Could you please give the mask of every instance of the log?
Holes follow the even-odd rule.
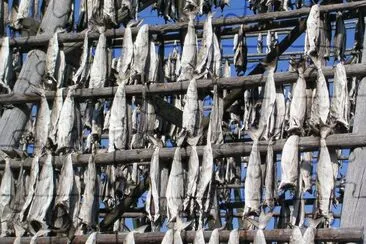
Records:
[[[96,166],[117,165],[123,165],[141,161],[147,161],[151,160],[154,149],[134,149],[130,150],[123,150],[107,153],[98,153],[95,158]],[[228,143],[212,146],[214,157],[219,158],[233,156],[241,156],[250,154],[253,142],[240,142],[238,143]],[[341,148],[353,148],[361,146],[366,146],[366,135],[348,134],[335,134],[328,137],[326,141],[328,147]],[[311,151],[318,150],[320,143],[319,137],[308,136],[310,137],[300,137],[299,144],[299,150],[304,151]],[[91,154],[79,154],[77,153],[72,156],[74,166],[87,166],[88,160]],[[163,161],[172,161],[176,148],[162,148],[160,150],[159,159]],[[16,168],[20,167],[21,163],[25,167],[30,167],[32,158],[28,158],[21,161],[15,159],[11,160],[11,167]],[[281,152],[286,140],[286,139],[277,140],[273,145],[273,150],[276,152]],[[181,155],[183,159],[187,159],[190,155],[191,147],[187,147],[185,148],[181,148]],[[259,141],[258,146],[259,151],[263,152],[267,151],[268,141]],[[61,156],[54,156],[54,166],[61,168],[63,163]],[[197,152],[199,156],[203,155],[204,146],[197,146]],[[46,157],[40,158],[40,162],[43,163]],[[4,167],[2,163],[0,169]]]
[[[363,241],[363,228],[341,228],[337,229],[333,228],[328,228],[324,229],[316,229],[315,241],[342,242],[359,242]],[[264,233],[266,241],[271,241],[284,242],[289,241],[292,231],[291,229],[277,229],[275,230],[264,230]],[[161,232],[151,232],[149,233],[135,233],[134,238],[136,243],[145,243],[154,244],[161,243],[165,233]],[[122,244],[127,234],[123,233],[103,234],[101,233],[97,235],[97,244],[110,243],[120,243]],[[60,243],[64,244],[68,243],[66,237],[41,237],[37,239],[37,243],[50,244]],[[239,238],[241,242],[246,241],[253,241],[256,234],[256,230],[239,230]],[[192,243],[195,236],[195,231],[182,231],[181,235],[182,239],[185,243]],[[83,236],[77,236],[72,240],[71,244],[83,244],[86,242],[88,235]],[[220,242],[227,242],[229,237],[230,231],[228,230],[220,230]],[[15,237],[0,237],[0,243],[9,244],[13,243]],[[211,235],[211,231],[204,231],[204,237],[206,242],[208,242]],[[22,237],[22,243],[29,243],[31,237]]]
[[[227,26],[260,22],[293,18],[296,19],[308,15],[311,9],[305,7],[300,9],[289,11],[283,11],[263,13],[259,14],[240,17],[220,18],[216,18],[212,21],[213,26]],[[10,45],[17,46],[34,46],[47,45],[48,41],[51,37],[51,34],[46,35],[37,35],[36,37],[20,38],[15,38],[11,40]],[[366,6],[366,1],[364,0],[363,1],[353,2],[343,4],[333,4],[319,7],[321,12],[328,12],[357,9],[362,8]],[[164,34],[170,32],[177,32],[183,29],[186,29],[188,25],[187,22],[177,22],[179,23],[150,26],[150,33],[155,34]],[[59,35],[59,43],[72,42],[82,42],[84,38],[84,33],[67,33]],[[107,38],[113,38],[122,37],[124,33],[124,30],[109,30],[105,32]],[[98,32],[90,33],[89,39],[93,40],[97,40],[99,36]],[[203,29],[203,22],[199,22],[194,26],[198,29]],[[138,32],[138,28],[132,28],[132,32],[135,34]]]
[[[197,88],[203,90],[212,89],[215,83],[222,89],[228,89],[240,87],[245,87],[245,89],[256,87],[265,83],[267,76],[262,74],[253,75],[227,78],[221,78],[216,81],[205,79],[197,80]],[[126,86],[126,95],[133,96],[141,95],[144,90],[148,94],[171,95],[175,93],[181,94],[185,93],[189,85],[189,81],[185,81],[183,82],[161,83],[153,83],[146,87],[143,85],[130,85]],[[118,87],[109,87],[94,89],[85,88],[76,90],[74,97],[78,99],[103,98],[109,98],[113,97]],[[39,101],[40,97],[34,93],[30,92],[15,92],[15,93],[0,95],[0,104],[14,104],[31,103]],[[298,77],[297,73],[291,72],[279,72],[274,74],[274,79],[277,85],[287,84],[296,82]],[[366,65],[362,64],[351,64],[349,65],[345,65],[346,71],[348,76],[353,76],[362,77],[366,75]],[[164,109],[174,106],[169,104],[163,103],[161,98],[151,97],[152,101],[158,106],[157,109],[162,114],[168,112]],[[315,68],[308,68],[304,74],[305,79],[309,82],[316,80],[317,76],[317,72]],[[333,78],[334,74],[334,67],[325,67],[323,71],[325,78]],[[47,91],[46,94],[47,99],[52,100],[55,95],[55,91]],[[171,108],[167,117],[172,116],[183,116],[177,112],[171,113]],[[66,97],[67,92],[63,93]]]

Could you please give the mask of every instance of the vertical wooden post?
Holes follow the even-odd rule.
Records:
[[[366,156],[366,148],[364,147],[354,149],[350,157],[346,177],[346,183],[341,218],[341,227],[365,227],[366,225],[366,173],[366,164],[365,160]],[[356,107],[354,123],[352,132],[358,134],[362,134],[366,133],[366,125],[365,121],[366,107],[366,77],[364,77],[359,84],[356,102]],[[364,34],[362,57],[361,63],[366,64],[366,31]],[[364,236],[366,233],[366,228],[364,228]],[[364,22],[366,22],[366,18],[364,18]],[[366,239],[364,239],[364,243],[366,243]]]

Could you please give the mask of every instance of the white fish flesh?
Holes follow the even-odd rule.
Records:
[[[132,35],[131,27],[132,23],[128,23],[125,29],[123,38],[122,55],[120,58],[119,79],[121,81],[126,79],[129,78],[129,70],[132,64],[133,60],[134,49]]]
[[[213,63],[212,68],[213,66],[213,70],[212,72],[214,77],[218,77],[217,78],[221,76],[221,53],[220,44],[216,34],[214,32],[213,37]]]
[[[1,41],[0,52],[0,58],[2,61],[0,64],[0,85],[7,90],[9,94],[11,91],[9,85],[13,77],[13,73],[12,56],[11,51],[10,53],[9,37],[3,37]]]
[[[190,80],[193,78],[193,74],[196,66],[197,58],[197,36],[195,32],[194,21],[194,15],[190,15],[189,18],[187,33],[185,37],[182,53],[180,62],[181,68],[181,72],[178,78],[178,81],[183,81]]]
[[[64,159],[63,165],[62,167],[60,177],[58,183],[58,187],[56,192],[55,205],[55,211],[58,218],[55,222],[55,228],[63,228],[65,224],[64,218],[72,220],[72,216],[69,216],[70,212],[70,200],[73,188],[74,176],[73,166],[72,161],[72,155],[68,153]]]
[[[121,82],[123,83],[118,86],[112,105],[111,110],[109,129],[109,151],[114,151],[114,149],[124,149],[126,146],[128,137],[127,132],[127,116],[126,99],[125,86],[125,82]]]
[[[184,174],[183,169],[181,155],[179,146],[175,151],[175,152],[171,169],[170,173],[167,187],[166,191],[167,207],[167,215],[169,223],[179,217],[180,212],[182,209],[183,200],[184,196],[184,183],[183,178]]]
[[[195,71],[197,74],[201,74],[205,72],[205,68],[209,67],[210,65],[208,62],[209,54],[212,50],[213,38],[212,19],[212,16],[211,11],[207,16],[207,18],[204,24],[203,34],[203,38],[201,44],[201,46],[199,50],[197,58],[197,62]]]
[[[148,73],[149,72],[146,72],[147,67],[147,63],[149,51],[149,26],[145,24],[145,25],[141,26],[136,37],[136,39],[133,48],[133,56],[132,75],[135,79],[139,77],[139,75],[141,79],[144,79],[144,75]]]
[[[183,204],[185,210],[191,212],[189,213],[193,213],[194,204],[194,200],[196,195],[197,185],[199,174],[199,160],[196,147],[194,144],[192,147],[191,145],[191,151],[188,163],[188,173],[186,183],[187,181],[186,192],[186,197]],[[190,209],[186,208],[190,207]]]
[[[39,226],[40,225],[42,229],[47,229],[49,224],[46,218],[47,212],[50,211],[52,201],[54,197],[54,171],[52,163],[53,157],[50,153],[48,153],[45,161],[40,172],[38,181],[36,187],[33,200],[31,205],[29,211],[27,219],[30,223],[29,228],[32,233],[36,233]]]
[[[105,31],[101,29],[99,38],[95,53],[94,59],[91,68],[90,73],[89,88],[103,88],[107,79],[108,69],[108,60],[107,62],[108,56],[107,52],[106,37],[104,32]]]
[[[99,204],[98,199],[98,184],[96,168],[95,161],[95,154],[96,152],[95,145],[93,145],[92,153],[89,158],[88,162],[88,166],[86,171],[84,175],[85,189],[84,187],[83,200],[80,207],[79,218],[81,223],[88,227],[94,227],[97,222],[97,212],[99,208],[98,205]]]
[[[55,97],[53,101],[52,109],[50,117],[51,117],[50,120],[48,131],[48,137],[53,144],[55,145],[57,142],[56,135],[57,137],[57,131],[58,123],[60,116],[63,104],[63,94],[64,88],[58,88],[56,91]]]
[[[264,204],[270,208],[271,210],[274,206],[275,186],[275,178],[276,180],[275,173],[276,169],[274,168],[275,166],[273,157],[274,157],[272,144],[268,144],[267,150],[266,161],[265,181],[264,179],[265,186],[264,199]]]
[[[292,94],[292,98],[290,108],[289,127],[288,131],[297,131],[301,132],[303,125],[305,117],[306,109],[306,82],[304,76],[304,68],[305,68],[303,64],[298,65],[298,78],[296,82],[293,86]]]
[[[154,42],[150,42],[150,51],[149,72],[148,81],[152,83],[158,82],[157,81],[158,70],[159,64],[159,58],[157,53],[156,52],[155,48],[155,44]]]
[[[302,155],[300,169],[301,180],[303,185],[302,188],[304,192],[309,191],[307,192],[311,192],[312,186],[312,181],[311,183],[312,177],[312,152],[304,152]]]
[[[90,52],[88,38],[88,30],[85,34],[83,45],[83,50],[81,58],[81,62],[79,67],[72,79],[74,83],[75,84],[84,83],[87,79],[89,72],[89,68],[90,70],[88,59],[89,61],[89,56]]]
[[[50,86],[56,85],[57,83],[57,75],[60,58],[60,52],[58,39],[58,35],[59,31],[56,31],[51,39],[50,39],[47,50],[46,63],[46,77],[47,79],[46,84]]]
[[[239,234],[238,229],[233,229],[230,233],[229,235],[228,244],[237,244],[241,243],[239,241]]]
[[[189,84],[186,95],[186,102],[183,109],[183,117],[182,128],[184,128],[187,132],[189,136],[193,136],[197,135],[197,131],[199,130],[199,125],[197,125],[198,119],[200,115],[199,114],[199,107],[198,98],[197,83],[196,79],[192,79]]]
[[[159,153],[159,147],[156,147],[153,154],[150,165],[150,179],[149,190],[146,199],[146,211],[150,220],[150,221],[155,223],[158,219],[160,215],[159,205],[160,175]],[[151,213],[152,212],[154,213],[153,217]]]
[[[222,143],[224,139],[223,137],[222,124],[223,112],[224,104],[223,99],[220,95],[216,84],[214,87],[213,93],[214,91],[213,100],[213,106],[211,107],[210,122],[210,127],[209,125],[211,138],[210,139],[212,144],[218,144]]]
[[[15,26],[14,24],[15,29],[19,29],[22,28],[21,21],[22,23],[22,20],[28,17],[30,17],[30,9],[32,4],[32,0],[21,0],[18,7],[18,13],[17,11]]]
[[[203,229],[201,227],[200,229],[196,231],[194,241],[193,239],[193,244],[205,244]]]
[[[41,100],[38,109],[36,122],[35,129],[35,153],[37,154],[41,153],[44,148],[46,147],[47,143],[49,124],[50,126],[51,113],[47,100],[44,94],[44,92],[42,89],[41,94]]]
[[[319,6],[318,4],[314,4],[311,8],[307,21],[307,26],[305,40],[305,54],[308,55],[316,55],[318,43],[320,31],[320,13]]]
[[[287,139],[282,151],[281,160],[281,181],[279,186],[279,190],[286,190],[289,188],[294,188],[297,186],[297,182],[299,170],[298,146],[299,140],[299,136],[297,135],[292,135]]]
[[[338,63],[335,70],[333,86],[333,97],[331,102],[330,111],[330,116],[331,120],[334,124],[338,123],[345,128],[349,128],[348,116],[349,118],[349,110],[350,104],[348,94],[347,78],[346,71],[342,63]]]
[[[72,86],[70,87],[69,88],[68,93],[61,110],[58,124],[57,128],[57,144],[58,150],[60,150],[64,148],[72,148],[72,133],[74,125],[75,116],[74,99],[73,95],[76,87]]]
[[[254,140],[251,151],[248,164],[245,181],[245,199],[244,216],[251,215],[252,213],[259,214],[260,210],[261,192],[262,178],[260,153],[258,149],[258,140]]]
[[[336,59],[340,61],[344,60],[345,56],[346,44],[346,30],[344,22],[342,13],[339,10],[336,15],[336,29],[334,37],[334,54]]]

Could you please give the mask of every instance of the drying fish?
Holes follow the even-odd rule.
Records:
[[[183,169],[181,155],[179,146],[175,151],[175,152],[171,169],[170,173],[167,187],[166,191],[167,207],[167,216],[169,222],[173,221],[177,218],[179,218],[180,211],[182,210],[182,207],[184,195]]]
[[[346,45],[346,30],[344,22],[342,13],[339,11],[336,16],[336,29],[334,37],[334,54],[336,59],[340,61],[343,61],[345,57]]]
[[[1,180],[0,193],[0,217],[2,220],[5,216],[9,215],[9,211],[11,211],[9,204],[14,196],[15,191],[14,187],[15,189],[13,174],[10,167],[10,159],[6,155],[5,157],[5,168],[4,173]],[[3,230],[3,224],[2,226],[2,230],[1,231],[3,235],[6,230]]]
[[[282,151],[281,160],[281,181],[279,186],[279,190],[286,190],[290,188],[295,188],[297,184],[299,166],[298,151],[299,136],[297,135],[292,135],[287,139]]]
[[[329,94],[326,80],[321,68],[320,60],[316,59],[313,59],[318,71],[317,83],[316,85],[315,96],[313,99],[311,109],[311,117],[309,122],[313,129],[317,129],[318,127],[322,125],[326,125],[329,113],[329,108],[330,104],[329,99]]]
[[[61,31],[56,31],[51,39],[50,39],[47,50],[46,63],[46,70],[45,74],[47,80],[45,81],[48,86],[52,86],[58,83],[57,80],[57,73],[59,68],[60,62],[60,52],[58,38],[58,33]]]
[[[125,81],[122,81],[119,85],[114,98],[111,109],[110,121],[109,130],[109,151],[114,151],[114,149],[124,149],[127,143],[128,136],[127,133],[127,113],[126,102],[125,85]]]
[[[208,244],[218,244],[220,243],[219,238],[219,228],[215,228],[211,233],[211,234]]]
[[[84,125],[86,128],[91,130],[92,124],[93,113],[94,107],[94,102],[91,100],[87,100],[86,102],[86,106],[84,111],[83,122],[84,120]]]
[[[190,12],[193,11],[197,11],[199,7],[200,3],[200,1],[196,0],[186,0],[184,9],[190,11]]]
[[[224,104],[222,97],[221,98],[216,84],[213,91],[214,92],[213,101],[213,105],[211,109],[210,119],[210,123],[209,125],[211,138],[210,139],[212,144],[219,144],[223,142],[222,120],[223,116],[223,110]]]
[[[69,87],[68,93],[61,110],[59,120],[57,127],[57,144],[58,150],[60,150],[64,148],[72,148],[72,133],[74,125],[75,116],[74,99],[73,95],[76,87],[74,86],[70,86],[72,87]]]
[[[88,237],[85,243],[86,244],[97,244],[97,232],[92,232]]]
[[[94,59],[91,68],[90,73],[89,88],[103,88],[107,79],[108,69],[108,58],[105,31],[104,27],[100,27],[99,30],[100,35],[99,38],[98,43],[96,47]]]
[[[302,233],[299,227],[298,226],[294,226],[292,234],[290,238],[290,240],[289,244],[313,244],[315,243],[314,238],[315,240],[315,236],[316,228],[318,225],[323,219],[321,218],[316,220],[309,219],[309,226],[305,231],[304,236]]]
[[[150,167],[150,179],[149,190],[146,199],[146,211],[151,222],[155,223],[158,219],[160,215],[159,204],[159,197],[160,175],[159,154],[159,150],[160,150],[159,146],[156,146],[151,160]],[[153,217],[151,213],[152,212],[154,213]]]
[[[269,142],[267,149],[266,163],[265,178],[264,182],[265,184],[264,201],[264,205],[268,206],[271,209],[275,208],[274,207],[275,185],[275,181],[276,177],[275,172],[276,170],[273,157],[274,157],[273,152],[273,148],[271,144]]]
[[[2,61],[0,64],[0,86],[4,88],[10,93],[11,91],[9,85],[13,77],[13,76],[12,55],[10,51],[9,41],[9,37],[3,37],[1,41],[0,52],[0,58]]]
[[[74,175],[72,193],[71,191],[70,202],[70,206],[69,215],[71,219],[72,227],[76,229],[79,224],[79,220],[78,216],[80,208],[81,192],[80,170],[75,170]]]
[[[332,32],[331,23],[332,23],[329,18],[329,14],[327,13],[322,13],[320,17],[320,23],[319,28],[320,30],[318,50],[318,56],[320,57],[324,57],[325,59],[329,59],[330,55],[331,41],[331,30]]]
[[[326,127],[321,127],[320,149],[317,168],[317,191],[318,209],[320,214],[328,219],[330,217],[330,213],[329,213],[331,201],[333,198],[333,192],[335,185],[335,179],[333,169],[333,163],[331,159],[325,139],[330,132],[330,128]]]
[[[311,192],[312,185],[311,183],[312,177],[311,179],[312,173],[312,152],[304,152],[302,156],[301,162],[300,169],[301,180],[303,185],[302,188],[304,192],[309,191],[307,192]]]
[[[260,213],[261,189],[262,182],[261,162],[260,153],[258,149],[258,141],[255,137],[252,147],[250,155],[246,174],[245,185],[245,198],[244,217],[253,214],[253,213],[257,215]]]
[[[83,44],[83,50],[81,58],[81,62],[79,67],[72,79],[75,85],[76,84],[81,84],[85,82],[89,73],[89,68],[90,70],[88,59],[89,61],[89,56],[90,52],[89,50],[88,35],[88,31],[86,31]]]
[[[237,244],[241,243],[239,241],[239,234],[238,229],[233,229],[230,233],[229,235],[228,244]]]
[[[231,77],[231,68],[230,66],[228,58],[227,60],[226,58],[223,70],[223,76],[224,78],[228,78]]]
[[[39,228],[44,229],[48,229],[49,222],[46,218],[47,212],[50,211],[51,204],[54,196],[54,171],[52,163],[53,157],[50,153],[48,153],[45,161],[42,167],[36,187],[33,200],[31,205],[29,211],[27,219],[30,224],[29,226],[30,230],[33,234],[37,232]]]
[[[161,243],[162,244],[173,244],[174,242],[174,233],[173,229],[168,229],[165,234]]]
[[[317,46],[318,46],[320,30],[319,31],[320,25],[320,13],[319,6],[318,4],[314,4],[311,8],[307,21],[307,25],[305,39],[305,54],[314,56],[317,52]]]
[[[150,52],[149,71],[148,82],[154,83],[157,82],[158,70],[159,63],[159,59],[157,54],[155,50],[155,44],[154,42],[150,42]]]
[[[263,53],[263,40],[262,33],[260,33],[258,34],[257,43],[257,53],[259,54]]]
[[[213,77],[217,77],[217,78],[221,76],[221,51],[219,41],[215,33],[213,35],[213,69],[212,74],[213,72]]]
[[[98,198],[98,184],[96,168],[95,162],[96,146],[97,145],[93,144],[92,153],[89,158],[88,162],[88,166],[86,171],[84,175],[85,189],[84,187],[83,200],[80,207],[79,218],[81,223],[87,227],[94,227],[97,222],[97,214],[99,201]]]
[[[192,143],[190,155],[188,163],[188,169],[187,184],[188,184],[186,188],[186,197],[183,204],[185,210],[188,211],[188,207],[190,207],[189,212],[193,214],[194,206],[194,200],[196,196],[197,184],[199,173],[199,159],[198,157],[196,145],[199,139],[199,135],[197,138],[196,136],[196,143]]]
[[[206,73],[211,64],[208,61],[210,52],[212,52],[213,37],[212,20],[212,15],[213,14],[209,13],[206,20],[204,24],[203,34],[203,38],[201,44],[197,57],[197,62],[196,66],[195,71],[197,74],[201,74]]]
[[[269,221],[272,217],[273,213],[271,212],[270,212],[266,214],[263,212],[262,212],[259,217],[259,218],[258,222],[250,218],[247,218],[248,221],[256,227],[258,228],[258,229],[254,238],[253,244],[265,244],[267,243],[265,239],[264,233],[263,231],[267,225]]]
[[[306,82],[304,76],[304,72],[305,66],[303,61],[301,62],[300,60],[300,63],[297,68],[298,74],[298,78],[296,82],[293,86],[292,93],[292,98],[290,108],[289,127],[288,132],[295,131],[298,133],[301,132],[303,125],[305,117],[306,109]]]
[[[276,93],[275,110],[275,122],[273,138],[276,139],[282,138],[283,130],[284,126],[285,116],[286,110],[285,99],[284,95],[282,91]]]
[[[71,224],[72,219],[70,215],[70,201],[72,190],[73,190],[74,174],[71,154],[69,154],[64,158],[65,160],[62,167],[61,173],[58,184],[58,188],[56,192],[55,206],[55,210],[57,218],[55,222],[55,228],[67,228],[69,224]]]
[[[349,112],[349,108],[350,104],[349,103],[348,91],[347,82],[348,84],[347,78],[346,71],[342,63],[338,63],[335,70],[333,86],[333,97],[331,102],[330,111],[330,118],[333,124],[339,124],[344,127],[348,129],[349,125],[348,120]]]
[[[48,131],[50,123],[50,119],[51,113],[44,91],[45,90],[40,90],[41,100],[40,104],[38,108],[36,123],[35,128],[35,153],[37,154],[41,152],[46,146],[47,145]]]
[[[111,109],[108,109],[110,110],[104,112],[104,120],[103,127],[103,131],[105,131],[109,130],[110,123],[111,113]]]
[[[51,231],[49,230],[44,230],[40,229],[42,230],[36,231],[38,232],[33,235],[35,236],[32,236],[32,237],[29,244],[36,244],[38,243],[37,240],[40,236],[41,237],[46,235]]]
[[[233,46],[234,54],[234,63],[237,74],[238,75],[242,75],[245,73],[247,66],[247,55],[248,49],[246,43],[246,39],[244,31],[244,27],[242,24],[237,35],[235,33],[234,40],[234,48]]]
[[[271,116],[274,112],[274,108],[276,97],[276,89],[274,79],[274,74],[276,67],[276,60],[266,66],[268,71],[266,83],[264,88],[264,92],[261,109],[260,111],[260,115],[258,127],[254,133],[256,138],[261,138],[262,136],[266,139],[272,135],[273,131],[270,131],[271,117]]]
[[[136,22],[131,22],[127,24],[127,25],[124,32],[123,43],[123,48],[122,46],[123,53],[121,57],[120,58],[119,79],[122,80],[129,78],[129,70],[132,64],[133,60],[133,51],[134,53],[133,44],[132,33],[131,28],[135,23]]]
[[[215,5],[216,7],[220,7],[221,9],[222,10],[223,10],[225,6],[229,6],[229,4],[230,0],[218,0],[220,1],[215,1]]]
[[[110,22],[114,25],[117,25],[116,16],[116,8],[114,0],[104,0],[103,5],[103,11],[104,19],[105,21]]]
[[[186,95],[186,102],[183,109],[183,117],[182,128],[184,128],[187,132],[189,136],[193,136],[197,135],[197,133],[200,127],[199,123],[198,125],[200,115],[199,112],[198,94],[197,87],[197,83],[196,79],[192,79],[189,84]]]
[[[156,117],[155,108],[153,104],[150,100],[145,100],[146,105],[145,106],[147,107],[145,111],[146,117],[146,122],[144,126],[144,131],[146,131],[149,133],[153,133],[154,130],[157,129],[156,126]]]
[[[145,25],[141,26],[137,35],[136,38],[133,48],[133,59],[132,72],[132,76],[134,80],[139,79],[140,83],[145,80],[145,75],[147,75],[147,70],[146,72],[149,50],[149,26],[145,24]]]
[[[191,80],[193,77],[194,70],[196,66],[197,58],[197,37],[195,32],[194,21],[194,15],[190,15],[189,18],[187,33],[185,37],[180,63],[181,65],[181,72],[178,78],[178,81],[182,81]]]
[[[103,119],[103,115],[104,107],[101,101],[97,101],[94,105],[92,121],[91,134],[97,137],[99,139],[102,133]]]
[[[30,17],[29,14],[32,3],[32,0],[21,0],[19,5],[18,7],[18,11],[16,16],[16,20],[13,26],[16,29],[20,29],[22,28],[22,24],[21,24],[23,19]]]
[[[357,23],[355,29],[354,46],[354,50],[362,50],[365,30],[364,16],[363,11],[362,12],[359,8],[358,12],[358,16]]]
[[[194,241],[193,239],[193,244],[205,244],[203,229],[201,227],[200,229],[196,231]]]

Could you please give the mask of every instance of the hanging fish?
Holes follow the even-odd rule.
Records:
[[[258,34],[257,43],[257,53],[259,54],[263,53],[263,40],[262,33],[260,33]]]
[[[17,30],[22,28],[22,20],[27,18],[30,17],[30,12],[32,1],[33,0],[21,0],[19,5],[18,7],[18,11],[16,16],[16,20],[14,24],[13,22],[13,28],[17,29]]]
[[[184,10],[186,10],[188,12],[195,12],[199,10],[200,2],[201,1],[203,0],[186,0],[185,3]]]
[[[291,132],[296,131],[294,132],[300,133],[302,130],[303,125],[305,117],[306,109],[306,96],[303,95],[306,94],[306,82],[304,76],[305,63],[301,60],[297,68],[298,74],[298,78],[296,82],[293,86],[292,93],[292,98],[290,108],[289,127],[288,131]]]
[[[273,148],[271,144],[269,143],[267,148],[266,163],[265,178],[264,182],[265,187],[264,198],[264,205],[268,206],[271,209],[275,208],[274,207],[275,187],[276,174],[276,170],[274,160]]]
[[[86,244],[97,244],[97,232],[92,232],[88,237],[85,243]]]
[[[238,229],[232,229],[234,230],[230,231],[228,242],[228,244],[237,244],[241,243],[239,241],[239,234]]]
[[[105,28],[103,27],[99,27],[98,30],[100,34],[98,41],[98,43],[96,47],[94,59],[90,70],[90,73],[89,88],[103,88],[107,79],[108,69],[107,45],[106,43]]]
[[[147,194],[146,201],[146,211],[151,222],[156,223],[159,217],[160,217],[159,200],[160,172],[159,157],[159,153],[160,147],[156,145],[151,161],[150,166],[150,179],[149,190]],[[152,213],[153,211],[154,215],[152,217]]]
[[[282,138],[282,136],[284,128],[284,124],[286,112],[285,98],[281,88],[281,91],[277,92],[276,94],[275,109],[274,113],[275,117],[275,122],[273,138],[276,140]]]
[[[256,232],[254,239],[253,244],[265,244],[267,243],[265,239],[264,233],[263,231],[272,217],[273,213],[271,212],[270,212],[266,214],[263,212],[262,212],[259,217],[259,218],[258,222],[250,218],[247,218],[248,221],[252,224],[258,228],[258,229]]]
[[[261,161],[260,153],[258,149],[258,139],[255,138],[252,147],[250,155],[246,174],[245,185],[245,199],[244,216],[248,216],[254,214],[259,215],[260,211],[261,191],[262,182]]]
[[[183,81],[190,80],[193,78],[193,74],[196,66],[197,58],[197,37],[195,32],[194,21],[194,15],[190,14],[192,15],[189,15],[189,19],[187,33],[185,37],[182,53],[180,63],[181,67],[181,71],[179,77],[178,76],[178,81]]]
[[[183,177],[184,175],[181,156],[179,146],[175,151],[171,169],[170,173],[167,187],[166,191],[167,207],[167,216],[169,222],[173,221],[177,218],[179,218],[180,211],[182,210],[182,207],[184,195],[184,186]]]
[[[74,125],[75,116],[74,99],[73,95],[76,87],[74,86],[70,86],[72,87],[69,87],[68,93],[61,110],[59,120],[57,127],[57,144],[58,150],[60,150],[64,148],[73,148],[72,133]]]
[[[71,219],[72,226],[75,230],[78,226],[80,221],[78,217],[80,208],[81,192],[81,187],[80,172],[79,170],[75,170],[74,174],[73,185],[72,191],[70,197],[70,206],[69,215]]]
[[[342,126],[347,129],[349,128],[349,122],[348,122],[350,102],[349,103],[348,91],[347,82],[348,84],[347,77],[345,68],[342,63],[337,63],[334,75],[333,90],[333,96],[330,107],[330,119],[333,124],[338,124]]]
[[[87,79],[89,73],[90,67],[89,68],[90,65],[88,61],[90,52],[88,38],[88,31],[86,31],[83,44],[83,50],[81,58],[81,62],[79,67],[72,79],[75,85],[76,84],[84,84]]]
[[[283,190],[284,191],[290,188],[295,188],[297,184],[298,175],[299,169],[298,154],[298,150],[299,136],[297,135],[292,135],[287,139],[282,151],[281,160],[281,181],[279,186],[279,190]]]
[[[99,208],[98,206],[99,202],[98,197],[98,184],[96,168],[95,162],[96,148],[95,142],[93,145],[92,153],[89,158],[87,170],[85,171],[84,178],[85,186],[83,196],[83,200],[80,207],[79,217],[81,224],[89,228],[94,227],[97,223],[97,213]]]
[[[145,75],[148,75],[147,66],[148,57],[149,51],[149,26],[145,24],[140,27],[133,47],[133,55],[132,74],[133,80],[138,80],[138,84],[139,83],[145,82]]]
[[[97,101],[94,105],[92,121],[91,134],[95,136],[96,138],[100,138],[102,133],[103,119],[103,113],[104,107],[101,101]]]
[[[113,0],[104,0],[103,3],[103,10],[104,20],[108,22],[110,22],[114,25],[117,25],[116,16],[116,10],[115,1]]]
[[[133,43],[131,27],[137,23],[133,22],[129,22],[126,27],[124,33],[123,39],[122,54],[120,58],[119,77],[120,80],[124,80],[128,78],[129,78],[130,74],[129,75],[131,64],[132,66],[134,50],[133,47]]]
[[[362,12],[359,8],[358,13],[358,17],[355,29],[354,46],[354,50],[362,50],[365,30],[364,16],[363,11]]]
[[[208,244],[218,244],[220,243],[219,238],[219,230],[220,230],[219,228],[215,228],[211,233],[211,234]]]
[[[248,49],[246,43],[246,39],[244,31],[244,25],[241,25],[238,34],[235,34],[234,39],[234,46],[233,48],[234,52],[234,56],[233,60],[237,75],[242,75],[246,72],[247,64],[247,55]]]
[[[316,228],[318,225],[323,219],[321,218],[316,220],[309,219],[309,226],[305,231],[304,236],[302,233],[299,227],[298,226],[294,226],[293,229],[292,235],[291,235],[289,244],[313,244],[315,243],[314,238],[315,240],[315,236]]]
[[[336,60],[343,61],[345,57],[346,45],[346,30],[344,22],[342,13],[339,10],[336,15],[336,29],[334,37],[334,53]]]
[[[53,200],[54,196],[54,171],[52,163],[53,157],[48,151],[46,159],[44,163],[40,172],[38,182],[37,182],[33,200],[29,210],[27,220],[30,224],[29,225],[30,231],[34,234],[40,229],[47,229],[50,224],[48,219],[46,218],[47,212],[51,210],[51,204]]]
[[[193,239],[193,244],[205,244],[203,229],[201,227],[200,229],[196,231],[194,241]]]
[[[51,116],[51,112],[45,95],[45,91],[43,90],[38,90],[40,91],[41,101],[38,108],[35,129],[35,154],[40,154],[47,144],[47,140],[49,131],[48,131],[50,123]]]
[[[55,214],[56,218],[55,225],[56,228],[66,228],[70,225],[72,220],[72,216],[70,216],[70,199],[73,188],[74,176],[72,161],[72,154],[67,154],[64,158],[65,160],[62,167],[57,189],[56,193],[55,204]]]
[[[330,55],[331,41],[331,33],[332,29],[331,24],[332,23],[330,19],[329,18],[329,14],[327,13],[322,13],[320,16],[319,28],[320,30],[318,48],[318,56],[320,57],[324,57],[325,59],[329,59]]]
[[[210,139],[212,144],[218,144],[222,143],[224,139],[223,137],[222,124],[223,112],[224,104],[223,99],[220,95],[216,84],[214,87],[213,93],[214,91],[213,100],[213,106],[211,107],[210,122],[211,137]]]
[[[220,7],[223,12],[224,7],[226,6],[230,6],[230,0],[219,0],[216,4],[215,3],[216,7]]]
[[[209,67],[210,67],[210,63],[208,61],[210,52],[212,52],[213,36],[214,35],[212,27],[212,13],[208,13],[207,18],[204,24],[203,34],[203,38],[201,44],[197,57],[197,62],[195,70],[196,73],[200,75],[205,73],[207,72]]]
[[[212,67],[213,71],[212,70],[213,76],[219,78],[221,75],[221,50],[220,46],[219,41],[216,34],[214,32],[213,37],[213,48],[212,46],[213,52],[213,63]]]
[[[319,6],[318,4],[314,4],[311,8],[307,21],[306,26],[305,47],[304,45],[305,51],[305,55],[311,55],[313,56],[317,53],[318,49],[317,49],[320,31],[319,29],[320,23],[320,11]]]
[[[192,137],[197,135],[198,131],[200,127],[199,120],[200,115],[199,112],[199,106],[198,97],[197,84],[196,79],[193,78],[190,82],[187,90],[186,97],[186,102],[183,109],[183,117],[182,128],[183,128],[187,131],[188,135]]]
[[[303,185],[302,187],[303,191],[304,192],[309,191],[307,192],[311,192],[312,188],[312,152],[304,152],[301,157],[300,171],[301,181]]]
[[[150,50],[149,69],[148,82],[153,83],[157,82],[158,72],[159,59],[158,55],[155,50],[155,44],[154,42],[150,42]]]
[[[59,68],[60,62],[60,52],[58,38],[58,33],[61,31],[56,31],[51,39],[50,39],[47,50],[46,63],[46,69],[45,76],[46,74],[46,79],[45,83],[49,86],[53,86],[57,84],[57,73]]]
[[[13,73],[12,56],[10,49],[9,41],[9,37],[3,37],[1,41],[0,52],[0,58],[2,61],[0,64],[0,86],[6,89],[9,94],[11,91],[9,85],[12,81],[13,77]]]
[[[7,216],[8,216],[11,211],[10,206],[9,206],[14,196],[15,192],[15,188],[13,174],[10,167],[10,160],[7,155],[2,159],[5,159],[5,168],[4,173],[1,180],[0,191],[0,218],[1,220]],[[5,221],[5,225],[1,224],[1,230],[3,236],[7,231],[7,225]]]

